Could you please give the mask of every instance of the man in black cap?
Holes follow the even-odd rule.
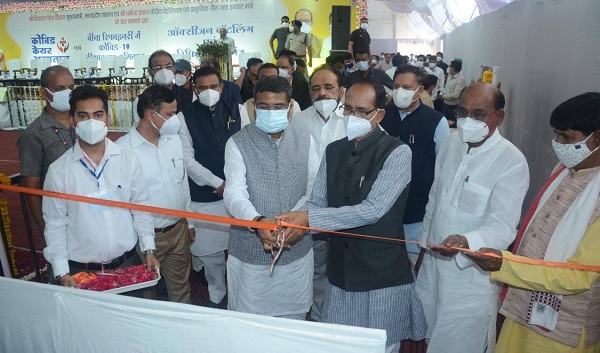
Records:
[[[182,100],[182,109],[187,106],[191,104],[193,100],[193,94],[191,80],[192,70],[190,62],[184,59],[178,59],[174,65],[176,70],[175,79],[175,84],[179,87],[181,91],[180,96]]]

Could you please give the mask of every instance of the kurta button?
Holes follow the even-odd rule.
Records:
[[[534,233],[533,235],[532,233],[532,237],[536,237],[538,235]]]
[[[356,156],[357,154],[357,152],[356,151],[352,151],[351,154],[352,156]]]
[[[348,248],[348,244],[346,243],[344,243],[343,246],[344,248]]]
[[[345,201],[348,202],[350,201],[350,197],[345,197]]]
[[[559,200],[560,199],[560,195],[559,194],[556,198],[556,200]]]
[[[351,177],[352,173],[351,175],[351,172],[348,172],[346,175],[347,177]]]
[[[221,142],[219,141],[222,139],[218,138],[216,140],[217,142]]]

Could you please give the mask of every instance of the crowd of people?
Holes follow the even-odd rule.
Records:
[[[372,55],[366,17],[350,37],[347,54],[327,56],[325,64],[314,69],[308,80],[300,67],[312,66],[314,38],[300,29],[307,23],[284,15],[270,42],[276,63],[250,58],[235,83],[223,79],[214,60],[204,60],[195,71],[187,60],[174,61],[170,53],[159,49],[149,57],[148,68],[153,83],[135,101],[136,125],[115,143],[106,137],[110,118],[106,91],[92,86],[74,87],[74,78],[66,67],[53,66],[43,71],[40,84],[45,110],[25,129],[18,142],[23,184],[27,187],[221,216],[276,225],[283,222],[318,230],[291,227],[269,230],[221,224],[28,195],[27,200],[34,219],[45,238],[49,277],[54,284],[77,287],[71,275],[80,271],[99,271],[140,264],[160,267],[170,301],[190,304],[189,272],[204,269],[211,305],[241,312],[387,330],[387,352],[397,352],[402,340],[427,340],[429,352],[600,352],[600,286],[597,272],[539,266],[511,261],[517,257],[600,266],[598,233],[600,209],[600,93],[582,93],[557,106],[549,120],[555,135],[552,146],[560,162],[522,221],[521,207],[529,186],[529,169],[524,155],[497,130],[506,118],[504,94],[495,85],[479,82],[467,86],[460,58],[444,64],[443,54],[409,56],[387,53]],[[497,310],[507,318],[496,344]],[[500,302],[502,284],[508,289]]]

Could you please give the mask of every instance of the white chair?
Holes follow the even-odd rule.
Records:
[[[145,76],[145,68],[147,67],[149,56],[147,55],[142,55],[134,57],[134,68],[133,72],[129,73],[124,77],[128,78],[141,78]]]
[[[68,60],[66,67],[68,67],[74,77],[75,78],[79,78],[83,77],[81,69],[83,67],[81,58],[76,56],[72,56],[69,58],[65,60]]]
[[[114,59],[115,76],[122,76],[126,74],[127,72],[126,68],[127,64],[127,58],[124,56],[116,56]]]
[[[51,66],[51,59],[49,58],[39,58],[41,59],[37,59],[37,64],[36,68],[37,68],[36,78],[40,78],[41,76],[42,71]],[[33,65],[32,68],[33,70]]]
[[[242,53],[239,53],[238,56],[239,63],[239,67],[245,67],[247,63],[248,59],[253,58],[261,58],[261,53],[259,52],[246,52]]]
[[[57,64],[64,67],[69,68],[69,58],[60,58],[59,60],[58,58]]]
[[[106,55],[108,56],[102,56],[100,60],[101,70],[98,74],[102,77],[106,77],[113,76],[114,71],[115,67],[115,58],[114,56],[110,56]]]
[[[10,72],[11,79],[13,77],[19,78],[17,79],[23,78],[21,71],[22,68],[20,59],[11,59],[7,61],[7,67]]]
[[[87,77],[91,77],[95,75],[94,71],[98,69],[98,62],[97,58],[93,57],[88,57],[83,60],[84,64],[83,66],[86,70],[86,75]]]

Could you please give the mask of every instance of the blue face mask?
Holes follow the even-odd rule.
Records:
[[[289,123],[288,118],[288,109],[282,110],[270,110],[256,109],[256,120],[255,125],[261,130],[267,133],[272,134],[280,132],[284,130],[288,127]]]

